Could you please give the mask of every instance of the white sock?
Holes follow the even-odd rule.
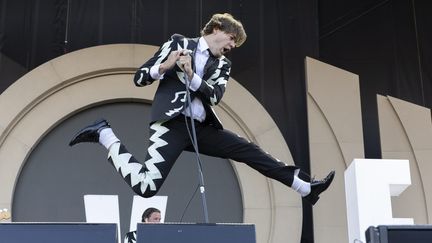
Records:
[[[99,136],[99,143],[102,144],[107,150],[113,144],[120,141],[116,136],[112,130],[111,128],[105,128],[101,130]]]
[[[310,183],[302,180],[297,176],[298,174],[299,173],[295,173],[293,182],[291,186],[292,189],[299,193],[302,197],[306,196],[310,193],[311,189]]]

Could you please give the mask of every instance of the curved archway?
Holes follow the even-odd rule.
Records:
[[[52,60],[35,69],[17,81],[0,95],[0,109],[2,113],[0,120],[0,187],[0,207],[11,208],[15,183],[26,160],[35,146],[50,130],[74,114],[90,106],[127,99],[133,99],[151,102],[157,85],[152,85],[143,89],[138,89],[129,81],[137,68],[156,51],[157,47],[144,45],[118,44],[88,48],[71,53]],[[242,193],[244,222],[256,224],[257,242],[298,242],[300,238],[302,213],[300,199],[297,194],[278,182],[266,178],[241,163],[232,163],[238,178]],[[234,80],[230,80],[228,88],[223,100],[216,110],[226,128],[236,132],[259,144],[265,150],[289,164],[294,164],[289,150],[278,128],[259,102]]]

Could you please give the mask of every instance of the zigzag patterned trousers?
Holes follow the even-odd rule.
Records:
[[[108,155],[108,159],[132,189],[137,194],[143,197],[151,197],[157,193],[170,171],[176,160],[183,150],[194,151],[186,127],[184,116],[181,115],[167,122],[156,122],[150,126],[150,142],[144,164],[140,163],[129,153],[124,145],[120,143],[116,143],[111,146]],[[195,126],[197,137],[199,152],[206,155],[223,158],[231,159],[236,161],[245,163],[262,174],[268,177],[279,181],[288,186],[292,185],[294,174],[297,167],[293,166],[289,166],[272,157],[261,149],[255,144],[227,130],[220,130],[206,124],[195,122]]]

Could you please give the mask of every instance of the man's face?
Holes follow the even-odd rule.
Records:
[[[233,34],[226,33],[226,32],[215,29],[213,33],[214,37],[212,43],[209,43],[209,47],[214,56],[219,57],[231,51],[236,46],[235,43],[235,38]]]
[[[147,223],[160,223],[161,219],[161,214],[158,212],[154,212],[149,216],[151,217],[146,218],[145,221]]]

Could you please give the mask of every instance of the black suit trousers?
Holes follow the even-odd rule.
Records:
[[[154,123],[150,128],[150,141],[144,165],[136,160],[132,155],[125,156],[128,152],[124,145],[120,144],[116,147],[110,148],[109,159],[114,165],[126,181],[138,195],[145,197],[150,197],[156,194],[167,177],[172,167],[182,151],[194,151],[191,141],[190,131],[192,131],[190,118],[185,119],[185,116],[180,115],[173,119],[165,122]],[[195,127],[199,152],[206,155],[229,159],[244,163],[256,170],[267,177],[274,179],[288,186],[292,185],[295,171],[297,167],[288,165],[274,158],[255,144],[226,129],[218,129],[208,124],[195,121]],[[188,123],[189,130],[186,125]]]

